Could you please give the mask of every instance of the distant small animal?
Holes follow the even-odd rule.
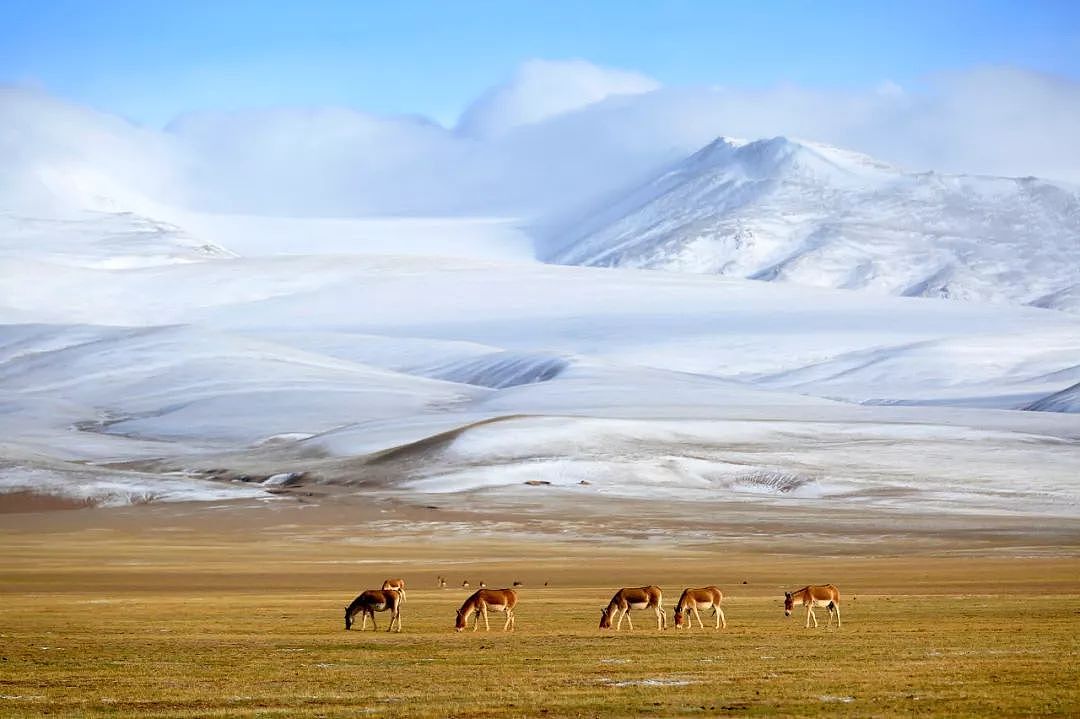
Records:
[[[696,617],[700,628],[704,628],[698,609],[712,609],[716,621],[715,628],[719,629],[723,622],[723,628],[727,628],[725,615],[720,607],[723,597],[722,592],[715,586],[694,589],[688,588],[684,590],[674,610],[674,628],[683,628],[685,618],[686,628],[692,628],[693,617]]]
[[[520,587],[524,586],[524,583],[520,581],[515,580],[512,584],[513,587]]]
[[[477,631],[481,614],[485,622],[485,630],[489,631],[488,611],[503,611],[506,615],[506,622],[502,631],[512,630],[517,627],[514,612],[517,602],[517,593],[511,589],[492,590],[488,589],[479,589],[468,598],[457,611],[455,626],[455,631],[460,632],[467,628],[469,617],[475,617],[473,632]]]
[[[485,588],[486,588],[486,583],[483,581],[481,581],[478,586],[482,589]]]
[[[623,588],[617,591],[606,608],[602,609],[600,624],[601,629],[611,628],[613,616],[618,615],[618,620],[615,627],[617,631],[621,629],[623,618],[627,620],[630,630],[634,630],[629,615],[631,609],[643,609],[652,608],[656,615],[659,629],[665,629],[667,625],[665,612],[662,606],[662,591],[655,584],[638,588]]]
[[[445,578],[440,575],[437,579],[437,587],[445,589],[447,585],[447,582]]]
[[[356,597],[345,610],[345,629],[350,630],[354,622],[353,618],[358,613],[362,613],[362,621],[361,632],[366,628],[367,618],[370,614],[373,625],[373,630],[377,630],[374,612],[391,611],[391,621],[387,631],[391,631],[396,623],[398,632],[401,632],[401,619],[400,614],[401,598],[398,592],[394,590],[366,590]]]
[[[785,592],[784,616],[790,616],[797,601],[807,608],[806,628],[809,628],[812,619],[815,628],[819,627],[814,611],[814,607],[826,607],[829,613],[829,620],[826,627],[830,627],[834,613],[839,628],[841,627],[840,616],[840,596],[838,588],[833,584],[825,585],[809,585],[793,592]]]
[[[461,586],[466,589],[470,587],[470,583],[467,579],[463,581]]]
[[[400,593],[402,602],[406,602],[405,585],[405,580],[401,578],[393,578],[384,580],[381,588],[384,590],[394,590]]]

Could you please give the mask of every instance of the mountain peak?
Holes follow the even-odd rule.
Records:
[[[977,176],[907,173],[860,153],[805,140],[781,136],[749,141],[720,137],[635,190],[583,218],[547,259],[566,264],[637,267],[713,274],[896,294],[1024,303],[1066,309],[1073,306],[1053,300],[1080,282],[1080,194],[1045,181]]]
[[[736,172],[746,178],[759,180],[774,179],[797,175],[814,177],[821,181],[847,183],[853,178],[869,179],[876,178],[882,179],[900,173],[897,169],[862,154],[819,143],[782,136],[749,141],[721,136],[693,154],[679,165],[678,172],[695,174],[720,172],[727,173]]]

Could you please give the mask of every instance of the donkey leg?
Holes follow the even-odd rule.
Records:
[[[696,606],[692,610],[697,619],[700,628],[704,629],[700,615],[699,611]],[[692,622],[691,625],[692,627]]]
[[[717,628],[720,628],[722,622],[722,626],[725,630],[727,627],[726,618],[723,611],[719,606],[714,606],[717,614]]]
[[[839,630],[841,627],[840,610],[840,606],[837,602],[833,604],[836,616],[837,624]]]
[[[485,631],[490,631],[490,627],[488,613],[486,605],[484,605],[482,609],[483,617],[485,621]]]

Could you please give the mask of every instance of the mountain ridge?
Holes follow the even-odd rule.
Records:
[[[862,289],[884,294],[1004,302],[1080,312],[1080,194],[1072,188],[1033,177],[1012,178],[906,172],[862,154],[783,136],[749,142],[721,137],[600,209],[585,214],[538,248],[541,259],[559,264],[662,269],[847,289]]]

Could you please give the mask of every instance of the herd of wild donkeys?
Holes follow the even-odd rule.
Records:
[[[404,578],[386,579],[381,589],[363,591],[345,610],[345,630],[351,629],[356,614],[362,614],[361,630],[365,629],[369,615],[375,630],[375,612],[391,612],[391,621],[387,631],[401,631],[401,606],[406,600]],[[482,615],[486,630],[490,630],[487,612],[504,612],[506,616],[504,631],[515,629],[515,609],[518,599],[516,589],[488,589],[482,585],[480,589],[467,598],[457,611],[455,629],[461,631],[467,628],[470,616],[474,619],[473,631],[477,630]],[[614,629],[619,630],[624,619],[633,630],[629,610],[652,609],[655,613],[659,629],[667,629],[667,616],[662,604],[662,592],[658,586],[619,589],[601,612],[600,629],[612,628],[612,620],[617,618]],[[716,629],[728,626],[720,605],[724,596],[716,586],[683,590],[674,612],[674,627],[692,626],[692,617],[696,617],[700,628],[704,628],[699,611],[712,609]],[[819,626],[813,608],[826,607],[829,614],[828,628],[834,615],[840,629],[840,596],[836,585],[809,585],[793,592],[785,592],[785,615],[790,616],[796,603],[800,603],[807,608],[806,627],[813,620],[814,627]],[[445,587],[445,580],[439,577],[440,586]]]

